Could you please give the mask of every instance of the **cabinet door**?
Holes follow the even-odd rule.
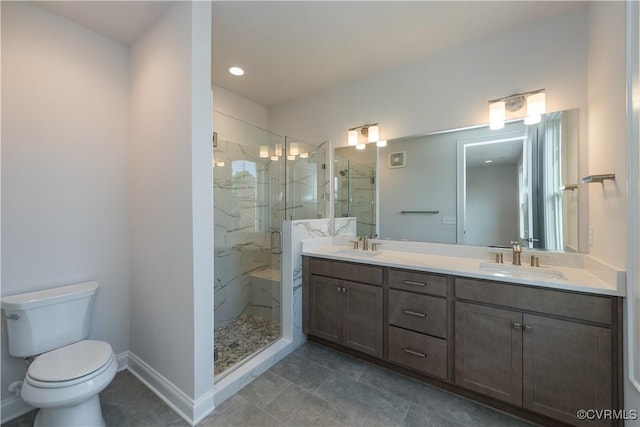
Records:
[[[544,414],[571,424],[584,425],[596,425],[595,421],[581,421],[576,418],[576,414],[579,409],[612,409],[612,374],[611,333],[610,329],[532,315],[524,315],[523,396],[525,408]],[[602,422],[605,426],[611,422]]]
[[[522,405],[522,313],[461,302],[455,302],[455,383],[461,386],[518,406]]]
[[[344,314],[344,335],[343,344],[355,350],[382,358],[382,346],[383,312],[382,308],[383,290],[379,287],[344,281],[343,285],[346,290],[343,294]]]
[[[309,286],[309,333],[313,335],[339,344],[342,340],[342,295],[343,281],[321,276],[311,275]]]

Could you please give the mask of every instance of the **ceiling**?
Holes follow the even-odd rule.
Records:
[[[585,6],[586,2],[538,1],[326,1],[287,1],[279,2],[263,1],[247,2],[221,1],[213,3],[212,42],[212,82],[268,107],[273,107],[294,99],[335,86],[360,77],[417,61],[440,52],[523,27],[536,21],[571,12]],[[240,78],[231,76],[226,70],[231,64],[245,68],[246,74]]]
[[[273,107],[304,96],[336,86],[357,78],[421,60],[444,51],[517,29],[537,21],[576,11],[588,3],[582,1],[213,1],[212,8],[212,82],[267,107]],[[37,1],[38,5],[128,46],[164,12],[172,1],[111,1]],[[247,73],[241,77],[233,77],[226,71],[230,65],[241,65]]]
[[[522,140],[513,140],[509,141],[492,142],[480,145],[466,146],[466,168],[474,167],[487,166],[485,167],[508,165],[517,165],[522,155],[523,145]],[[490,161],[489,164],[485,162]]]
[[[121,1],[109,0],[107,1],[39,1],[33,2],[40,6],[101,34],[127,45],[133,43],[167,8],[172,2],[154,1]]]

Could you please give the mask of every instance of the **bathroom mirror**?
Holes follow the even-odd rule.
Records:
[[[525,125],[521,120],[508,123],[503,129],[491,131],[486,125],[405,137],[389,140],[387,147],[376,149],[375,144],[368,144],[365,150],[357,150],[353,147],[336,148],[334,158],[335,218],[354,217],[357,225],[349,230],[366,235],[377,234],[382,238],[404,240],[500,247],[509,245],[510,241],[518,240],[525,248],[577,252],[578,248],[578,109],[545,114],[539,124]]]

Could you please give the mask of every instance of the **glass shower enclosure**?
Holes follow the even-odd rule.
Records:
[[[286,156],[284,138],[221,113],[214,112],[214,121],[217,131],[214,138],[214,269],[215,275],[214,296],[214,375],[218,379],[281,337],[280,304],[282,291],[280,268],[281,240],[280,229],[284,212],[283,179]]]
[[[325,177],[326,166],[324,162],[326,151],[324,144],[316,146],[288,137],[284,137],[254,126],[220,112],[214,111],[213,187],[214,191],[214,380],[218,381],[282,337],[282,298],[281,265],[282,243],[281,228],[283,220],[310,219],[325,217],[328,182]]]

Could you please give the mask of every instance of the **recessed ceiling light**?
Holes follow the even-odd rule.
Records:
[[[485,163],[491,163],[494,161],[490,160],[486,160]]]
[[[239,67],[235,66],[232,66],[228,68],[228,70],[232,75],[237,76],[241,76],[245,73],[243,69]]]

